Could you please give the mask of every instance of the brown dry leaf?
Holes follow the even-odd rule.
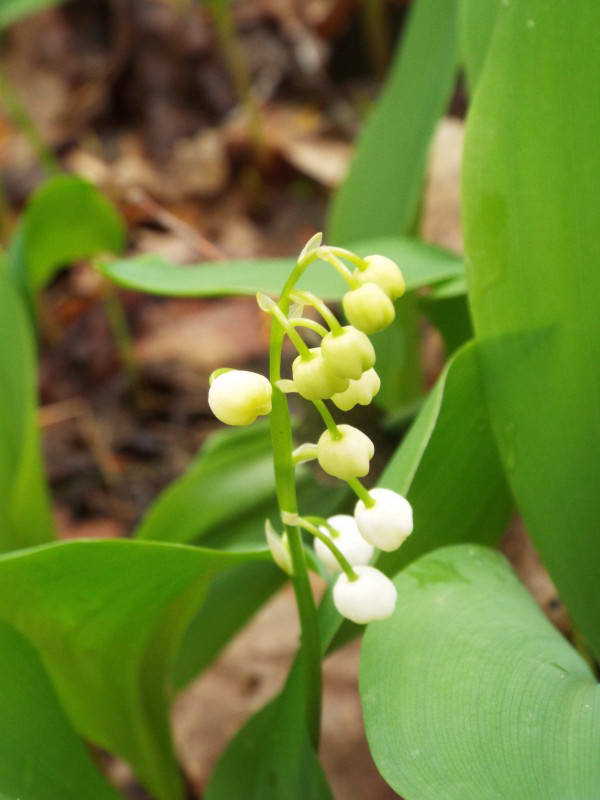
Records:
[[[265,354],[265,343],[260,313],[253,298],[236,298],[193,304],[171,301],[171,315],[162,303],[145,313],[144,326],[150,331],[139,339],[136,345],[136,354],[141,362],[180,362],[204,374],[224,365],[235,366]]]

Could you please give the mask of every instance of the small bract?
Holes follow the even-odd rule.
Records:
[[[350,324],[367,334],[373,334],[388,327],[394,319],[395,315],[394,306],[389,296],[377,284],[368,282],[356,289],[351,290],[344,295],[342,302],[344,312],[347,319]]]
[[[344,392],[333,395],[332,401],[341,411],[348,411],[358,404],[366,406],[370,404],[373,398],[378,392],[381,386],[381,381],[375,369],[369,369],[357,380],[351,380],[349,386]]]
[[[226,424],[234,426],[248,425],[255,421],[257,417],[271,412],[272,385],[265,376],[249,371],[233,369],[217,373],[211,381],[208,396],[208,403],[213,413],[218,419]]]
[[[391,490],[383,488],[376,488],[369,491],[370,497],[375,501],[373,507],[367,507],[361,499],[356,505],[354,514],[358,528],[362,536],[375,547],[385,551],[392,551],[400,547],[413,530],[413,514],[411,505],[403,496]]]
[[[377,284],[393,301],[404,294],[406,287],[405,281],[401,271],[396,263],[391,259],[382,255],[369,255],[364,260],[368,265],[366,269],[355,269],[354,276],[359,282],[363,284],[371,282]]]
[[[336,609],[345,617],[358,624],[365,624],[375,620],[380,620],[391,616],[395,608],[397,597],[397,591],[392,581],[376,568],[369,566],[358,566],[353,569],[358,577],[352,582],[344,572],[339,576],[333,590],[333,598]]]
[[[337,547],[352,565],[363,565],[368,564],[375,550],[360,534],[354,518],[350,515],[340,514],[330,517],[327,521],[336,531],[338,535],[333,537],[330,530],[324,526],[320,526],[320,531],[332,540]],[[329,548],[321,540],[316,539],[314,544],[316,555],[331,575],[341,571],[341,566]]]
[[[361,377],[364,371],[372,368],[375,363],[376,357],[374,347],[366,334],[352,326],[344,326],[340,332],[330,332],[323,339],[321,345],[323,357],[330,368],[339,376],[355,380]]]
[[[372,441],[360,430],[352,426],[343,424],[337,426],[341,438],[335,439],[329,430],[324,431],[317,444],[317,460],[324,471],[333,476],[348,481],[354,478],[365,476],[369,470],[369,463],[374,454],[374,446]]]
[[[320,347],[310,349],[311,356],[309,360],[301,355],[295,359],[292,365],[293,382],[297,392],[306,399],[313,401],[330,398],[333,394],[344,391],[348,386],[348,379],[339,377],[324,359]]]

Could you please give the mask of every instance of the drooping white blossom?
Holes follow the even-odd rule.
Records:
[[[355,623],[364,624],[391,616],[395,608],[397,597],[397,591],[391,580],[376,568],[369,566],[358,566],[353,569],[358,577],[352,582],[345,573],[340,574],[333,589],[333,601],[338,612]]]

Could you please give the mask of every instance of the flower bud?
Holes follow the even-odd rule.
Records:
[[[376,620],[385,619],[393,614],[397,598],[397,591],[391,580],[376,568],[369,566],[358,566],[353,569],[358,577],[352,582],[344,572],[338,578],[333,590],[333,600],[336,608],[340,614],[358,624],[363,624]]]
[[[208,396],[208,402],[212,411],[219,420],[231,426],[247,425],[255,421],[258,416],[268,414],[271,410],[271,403],[272,387],[267,378],[260,374],[248,371],[231,369],[224,372],[219,371],[211,380]]]
[[[323,339],[321,345],[323,357],[330,368],[341,377],[357,380],[364,371],[374,366],[376,357],[374,348],[366,334],[351,326],[345,326],[338,333],[332,332],[327,334]]]
[[[361,499],[357,502],[354,514],[359,531],[364,538],[375,547],[385,551],[392,551],[398,548],[411,533],[413,529],[413,514],[411,504],[399,494],[391,490],[383,488],[376,488],[369,492],[370,496],[375,502],[373,506],[367,507]]]
[[[369,462],[374,454],[374,446],[371,440],[361,431],[354,427],[343,424],[337,427],[341,435],[339,439],[334,439],[328,429],[324,431],[317,444],[317,458],[322,469],[329,474],[346,481],[365,476],[369,470]]]
[[[395,310],[392,302],[384,290],[374,283],[365,283],[361,287],[351,290],[344,295],[342,302],[345,315],[350,324],[367,334],[373,334],[388,327],[395,318]]]
[[[373,398],[378,392],[381,386],[381,382],[377,372],[373,369],[369,369],[357,380],[351,380],[349,386],[344,392],[333,395],[331,399],[334,404],[342,411],[349,411],[357,404],[366,406],[370,404]]]
[[[362,284],[371,282],[377,285],[393,300],[397,299],[404,294],[406,287],[404,278],[401,271],[395,262],[389,258],[381,255],[369,255],[364,260],[368,265],[366,269],[356,269],[353,276]]]
[[[312,401],[330,398],[333,394],[344,391],[348,386],[349,381],[335,374],[323,357],[320,347],[310,349],[313,358],[306,359],[299,355],[294,361],[292,365],[293,382],[298,393],[306,399]]]
[[[331,531],[326,526],[320,526],[320,531],[331,539],[337,547],[352,565],[364,565],[369,563],[375,549],[360,535],[354,518],[350,515],[340,514],[329,517],[328,522],[339,534],[333,538]],[[317,556],[331,575],[340,571],[341,567],[331,550],[320,539],[315,539],[314,547]]]

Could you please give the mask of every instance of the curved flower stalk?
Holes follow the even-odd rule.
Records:
[[[283,531],[281,537],[268,519],[264,529],[275,562],[293,578],[302,631],[302,653],[307,685],[307,719],[314,742],[318,740],[320,708],[320,647],[315,605],[310,587],[302,535],[302,530],[315,538],[315,553],[327,573],[334,578],[333,599],[339,613],[360,625],[392,615],[397,597],[393,583],[370,563],[376,548],[388,551],[398,548],[412,531],[412,510],[407,500],[389,489],[367,490],[359,480],[368,474],[375,446],[362,431],[349,425],[337,423],[325,401],[330,400],[343,412],[359,404],[368,405],[381,387],[375,367],[375,351],[367,335],[386,328],[395,318],[393,301],[403,294],[405,286],[401,271],[393,261],[381,255],[361,257],[345,249],[323,245],[320,233],[307,243],[281,291],[278,302],[259,292],[256,298],[260,308],[272,318],[268,377],[245,371],[221,369],[212,374],[208,404],[218,418],[230,425],[250,424],[260,415],[270,414],[275,480]],[[326,473],[347,482],[358,498],[354,516],[336,515],[328,520],[315,516],[299,514],[294,475],[295,464],[315,459]],[[296,290],[296,284],[308,266],[318,260],[334,268],[349,285],[342,304],[348,324],[343,325],[322,299],[309,292]],[[303,443],[294,449],[287,398],[292,391],[314,404],[326,427],[316,443]],[[281,375],[282,346],[286,335],[297,351],[289,378]],[[320,346],[309,348],[299,332],[304,328],[321,337]],[[302,316],[303,307],[312,306],[322,318],[324,325]]]

